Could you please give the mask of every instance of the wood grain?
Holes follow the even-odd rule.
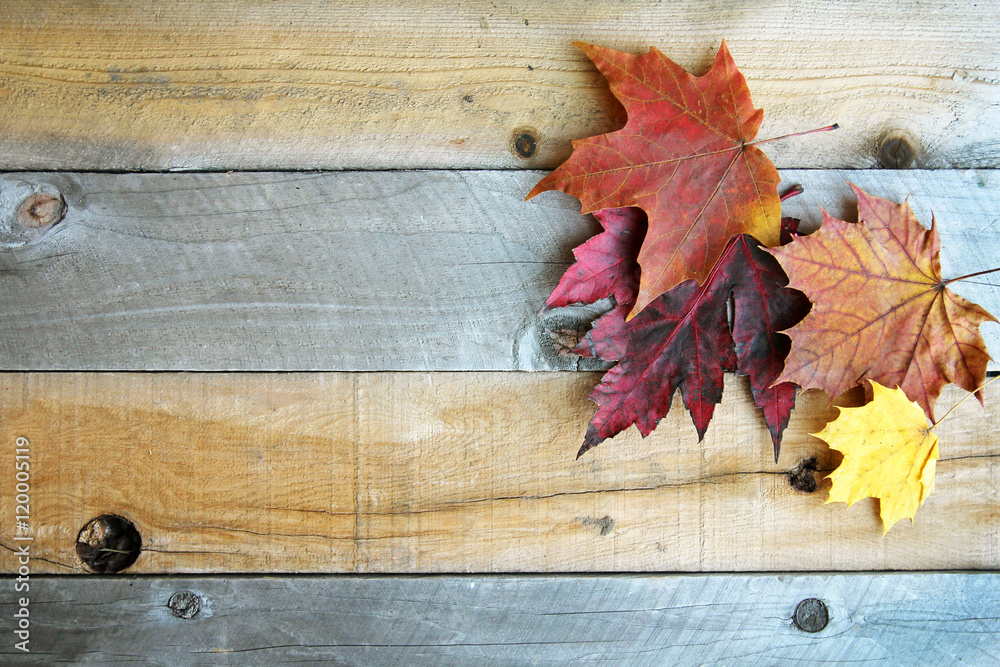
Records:
[[[701,445],[680,402],[645,442],[632,430],[573,461],[594,406],[585,398],[598,377],[592,373],[407,373],[185,374],[5,373],[0,378],[0,470],[10,471],[0,493],[0,514],[13,517],[14,444],[18,436],[30,440],[33,572],[80,573],[74,544],[82,525],[101,513],[120,514],[137,524],[144,549],[130,573],[318,572],[373,573],[997,569],[1000,564],[1000,501],[999,382],[986,389],[987,412],[970,400],[939,426],[941,454],[934,491],[912,522],[901,522],[883,538],[875,501],[825,505],[826,483],[815,494],[793,490],[786,473],[805,458],[816,457],[820,471],[832,470],[831,452],[811,435],[836,413],[821,394],[806,393],[792,417],[779,464],[774,465],[768,433],[751,403],[745,378],[728,377],[723,401]],[[0,570],[16,571],[11,531],[0,534]],[[953,406],[963,393],[949,388],[938,405]]]
[[[218,665],[279,664],[290,662],[363,665],[424,665],[627,664],[639,667],[669,664],[700,665],[793,663],[801,660],[848,665],[991,664],[1000,661],[1000,574],[911,574],[640,576],[364,577],[138,578],[103,579],[42,577],[32,580],[32,656],[19,655],[6,641],[0,651],[6,664],[78,662],[117,664],[141,660],[157,664]],[[815,635],[802,632],[792,622],[799,601],[820,597],[828,610],[829,624]],[[199,612],[189,619],[173,616],[169,602],[174,594],[184,592],[197,601]],[[9,619],[17,608],[8,589],[0,593],[0,612]]]
[[[554,353],[550,331],[582,326],[595,316],[595,309],[564,309],[539,316],[538,309],[572,259],[571,249],[599,229],[593,218],[579,216],[576,199],[551,192],[524,203],[523,198],[541,172],[433,172],[238,173],[228,174],[8,174],[0,177],[0,252],[0,368],[11,370],[545,370],[596,368]],[[855,202],[846,180],[899,202],[907,197],[925,224],[935,215],[942,237],[946,278],[996,267],[1000,237],[1000,180],[994,171],[785,171],[785,184],[800,183],[807,192],[785,203],[786,214],[802,216],[806,227],[818,224],[820,206],[850,220]],[[68,207],[65,219],[53,227],[20,230],[13,220],[20,201],[36,192],[62,194]],[[955,290],[1000,316],[998,274],[952,285]],[[1000,358],[1000,325],[989,323],[981,327],[995,358]]]
[[[875,0],[860,10],[856,2],[793,3],[572,1],[555,4],[487,1],[326,3],[318,0],[275,3],[242,1],[112,2],[6,0],[0,11],[0,169],[93,170],[427,168],[552,168],[568,156],[571,140],[618,128],[621,113],[600,75],[572,43],[575,39],[639,53],[654,45],[692,72],[705,72],[723,37],[748,80],[756,105],[766,110],[762,138],[841,123],[841,132],[769,145],[768,152],[779,167],[865,168],[874,166],[995,167],[1000,159],[1000,25],[995,2]],[[537,150],[528,161],[514,154],[514,139],[524,132],[537,138]]]

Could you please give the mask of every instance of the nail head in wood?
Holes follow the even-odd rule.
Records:
[[[65,202],[62,196],[45,193],[36,193],[25,198],[18,207],[15,216],[17,223],[24,228],[35,229],[50,226],[57,223],[64,217],[66,210]]]
[[[828,609],[823,601],[815,598],[808,598],[800,602],[797,606],[794,614],[793,621],[796,627],[803,632],[814,633],[820,632],[828,625],[829,619],[829,614]]]
[[[87,522],[78,534],[76,549],[77,554],[87,569],[95,573],[114,573],[126,569],[136,561],[141,551],[142,542],[140,534],[132,522],[118,515],[102,514]]]
[[[167,606],[175,617],[186,620],[192,619],[200,612],[202,604],[200,595],[185,589],[172,594],[168,601]]]

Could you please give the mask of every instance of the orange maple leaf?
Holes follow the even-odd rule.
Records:
[[[941,278],[939,237],[933,224],[929,231],[918,222],[908,203],[898,204],[868,194],[852,185],[858,198],[859,224],[844,222],[824,213],[821,230],[780,248],[770,249],[789,277],[789,287],[803,291],[813,304],[811,312],[797,325],[786,331],[793,343],[778,382],[794,382],[804,388],[820,388],[832,398],[868,379],[901,390],[934,422],[933,407],[944,385],[953,382],[983,399],[978,389],[983,383],[989,357],[979,325],[996,319],[986,311],[949,290]]]
[[[939,456],[938,438],[918,405],[908,400],[901,389],[889,389],[875,382],[871,382],[873,400],[860,408],[839,408],[839,416],[816,435],[845,456],[843,461],[829,477],[833,483],[827,502],[846,502],[849,506],[861,498],[871,497],[880,499],[880,514],[885,532],[900,519],[914,517],[918,507],[934,489],[935,463]]]
[[[688,278],[703,282],[732,236],[746,232],[768,247],[778,244],[780,227],[779,176],[771,161],[757,148],[748,144],[758,133],[764,112],[753,107],[746,84],[723,41],[710,71],[701,77],[693,76],[654,48],[640,56],[582,43],[575,43],[594,62],[629,115],[627,125],[619,131],[573,142],[574,152],[568,160],[534,187],[527,199],[547,190],[560,190],[580,199],[583,214],[603,209],[636,206],[647,212],[649,229],[638,256],[641,272],[639,291],[630,318],[662,294]]]

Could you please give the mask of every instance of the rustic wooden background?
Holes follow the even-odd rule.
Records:
[[[47,2],[7,0],[0,8],[0,570],[14,574],[14,441],[31,440],[32,575],[34,639],[47,660],[273,663],[288,660],[507,664],[590,660],[641,663],[789,659],[807,650],[818,659],[899,662],[1000,661],[1000,420],[1000,382],[986,390],[986,410],[969,400],[943,425],[936,490],[916,516],[882,536],[875,502],[824,505],[832,453],[811,435],[836,413],[821,394],[802,395],[777,464],[743,378],[732,377],[703,444],[679,403],[646,441],[631,431],[573,460],[594,405],[585,399],[601,367],[557,354],[550,333],[585,326],[592,308],[537,312],[579,244],[598,228],[572,198],[554,192],[523,202],[530,186],[569,155],[570,140],[619,127],[623,113],[574,39],[637,52],[655,46],[693,72],[704,72],[724,37],[765,116],[762,138],[839,123],[841,130],[767,145],[785,184],[806,188],[783,209],[815,227],[820,207],[851,217],[850,180],[874,194],[910,202],[923,222],[940,225],[945,278],[995,267],[1000,255],[1000,2],[892,2],[504,2]],[[133,521],[144,544],[129,578],[78,577],[89,571],[75,551],[80,528],[102,513]],[[35,195],[63,197],[67,211],[58,225],[24,226],[24,202]],[[830,605],[830,626],[811,636],[792,624],[796,603],[812,596]],[[989,275],[954,287],[1000,316],[1000,280]],[[183,589],[200,603],[192,619],[168,599]],[[18,598],[8,582],[0,592],[0,617],[9,618]],[[1000,325],[983,325],[992,354],[1000,359]],[[569,576],[586,573],[745,573],[741,574]],[[815,492],[790,472],[817,469]],[[334,604],[329,626],[308,619]],[[861,574],[871,570],[924,570],[910,575]],[[395,576],[301,578],[302,573]],[[374,628],[370,634],[342,633],[344,624]],[[948,389],[939,404],[950,407],[962,394]],[[629,632],[596,633],[597,620]],[[17,658],[10,640],[0,647],[4,660]],[[105,623],[133,628],[109,638]],[[775,646],[754,646],[748,627]]]

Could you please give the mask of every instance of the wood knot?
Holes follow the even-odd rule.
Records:
[[[581,325],[574,327],[565,327],[550,329],[546,329],[549,335],[555,352],[558,356],[574,359],[583,356],[576,351],[577,346],[584,340],[589,327]]]
[[[93,573],[114,573],[124,570],[136,561],[141,551],[142,542],[141,537],[133,523],[127,519],[118,515],[102,514],[87,522],[78,534],[76,546],[76,551],[83,564]]]
[[[539,142],[537,131],[532,128],[519,128],[512,133],[511,147],[513,151],[519,158],[528,159],[534,156]]]
[[[45,236],[51,227],[61,221],[67,213],[66,201],[60,191],[50,183],[27,182],[14,177],[0,175],[0,249],[10,249],[22,247],[38,240]]]
[[[791,487],[797,491],[805,493],[812,493],[816,491],[818,486],[815,476],[817,468],[817,457],[812,457],[807,459],[803,459],[794,467],[785,474]]]
[[[891,169],[906,169],[913,165],[917,152],[912,141],[907,136],[900,133],[892,133],[883,137],[878,146],[877,159],[882,168]]]
[[[794,613],[793,620],[794,625],[801,631],[809,633],[814,633],[819,632],[826,628],[829,622],[829,610],[822,600],[815,598],[808,598],[800,602],[797,606]]]
[[[585,517],[581,519],[582,525],[595,528],[598,530],[599,536],[606,536],[614,531],[615,525],[614,519],[607,515],[599,519],[595,519],[592,517]]]
[[[50,226],[62,220],[66,211],[66,205],[62,196],[45,193],[37,193],[29,196],[23,200],[17,208],[15,215],[16,222],[22,227],[29,229],[35,229]]]

